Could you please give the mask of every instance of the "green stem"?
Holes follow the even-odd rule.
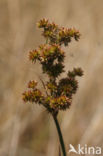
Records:
[[[48,37],[46,40],[46,44],[48,44]]]
[[[59,136],[59,140],[61,145],[63,156],[66,156],[66,154],[64,142],[62,134],[59,123],[56,116],[54,114],[53,117],[57,130]]]

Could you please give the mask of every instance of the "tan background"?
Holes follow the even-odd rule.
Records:
[[[29,80],[36,79],[37,81],[40,75],[44,80],[46,76],[42,76],[40,67],[38,64],[34,65],[28,61],[28,51],[36,48],[40,44],[44,42],[43,38],[40,35],[42,31],[36,28],[36,22],[43,17],[48,18],[58,24],[67,27],[74,27],[80,30],[82,35],[79,42],[72,42],[68,48],[66,48],[67,53],[67,57],[65,62],[66,70],[80,66],[84,71],[84,76],[79,79],[79,89],[77,93],[74,97],[71,109],[65,112],[61,112],[59,116],[66,146],[66,150],[68,151],[70,142],[77,148],[78,143],[85,144],[89,146],[99,146],[103,148],[103,1],[101,0],[30,0],[0,0],[0,156],[58,156],[58,138],[55,126],[50,115],[46,112],[44,108],[30,104],[24,104],[21,98],[22,92],[26,89],[26,85]]]

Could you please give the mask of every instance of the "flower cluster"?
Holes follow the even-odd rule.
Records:
[[[38,89],[37,89],[34,81],[30,81],[28,84],[28,88],[31,88],[31,90],[25,91],[23,94],[23,98],[24,102],[29,102],[41,104],[45,107],[46,107],[48,111],[54,114],[57,114],[59,110],[65,110],[67,107],[68,109],[71,104],[71,99],[70,99],[66,96],[65,95],[57,96],[50,95],[48,96],[44,96],[42,92]],[[51,91],[51,88],[50,89]]]
[[[38,60],[42,66],[43,72],[48,74],[51,77],[58,77],[63,71],[64,66],[63,63],[65,55],[64,51],[62,50],[61,49],[59,45],[57,44],[47,45],[49,44],[43,44],[45,45],[40,45],[38,49],[36,50],[30,51],[29,55],[29,59],[33,62],[36,62],[34,61]]]
[[[41,44],[37,50],[30,51],[29,56],[30,60],[34,61],[39,60],[41,63],[46,62],[50,62],[51,61],[52,62],[56,59],[58,59],[59,62],[62,62],[64,58],[64,51],[62,50],[61,49],[59,45],[55,44],[50,45],[46,44],[43,44],[42,46]]]
[[[52,113],[58,113],[58,110],[64,110],[68,108],[69,108],[69,107],[71,104],[71,99],[67,98],[66,96],[62,95],[63,96],[55,97],[47,97],[46,101],[49,105],[50,109]]]
[[[60,27],[54,23],[55,22],[49,23],[50,22],[46,19],[43,19],[38,22],[38,26],[39,28],[43,28],[44,29],[42,33],[42,34],[46,39],[47,40],[49,41],[49,44],[56,43],[60,45],[65,44],[63,45],[68,46],[68,43],[71,42],[72,37],[73,38],[77,41],[79,40],[80,36],[80,35],[79,31],[74,28],[68,28]]]
[[[72,100],[72,95],[76,93],[78,86],[78,82],[76,79],[77,76],[82,76],[83,72],[81,68],[75,68],[71,71],[68,71],[67,75],[65,78],[61,78],[61,80],[59,76],[64,72],[64,64],[65,52],[60,48],[63,43],[66,47],[70,41],[71,43],[71,38],[74,38],[77,42],[80,36],[80,32],[75,29],[60,27],[54,23],[49,23],[49,21],[45,19],[43,19],[38,22],[38,27],[43,29],[42,35],[46,38],[46,44],[43,44],[38,47],[39,48],[29,52],[29,58],[34,64],[37,60],[41,64],[43,73],[47,74],[48,76],[48,81],[44,83],[43,81],[43,84],[46,94],[43,94],[37,87],[37,82],[35,81],[30,81],[28,84],[28,88],[29,90],[24,92],[23,95],[23,100],[26,102],[34,102],[43,105],[50,113],[58,115],[59,110],[64,110],[70,107]]]
[[[72,78],[78,76],[82,76],[83,74],[83,70],[80,68],[74,68],[73,71],[68,71],[68,76]]]
[[[23,100],[26,102],[30,101],[28,102],[33,102],[37,103],[42,104],[44,99],[42,94],[40,90],[36,89],[32,89],[34,90],[25,91],[23,94]]]
[[[58,92],[61,96],[61,94],[64,95],[65,95],[71,99],[72,99],[72,95],[75,94],[78,88],[78,81],[76,80],[76,76],[82,76],[83,74],[83,72],[81,68],[74,68],[73,71],[69,71],[67,77],[60,80],[58,86]]]
[[[34,81],[30,81],[28,84],[28,88],[36,89],[34,88],[37,86],[37,82],[33,80]]]

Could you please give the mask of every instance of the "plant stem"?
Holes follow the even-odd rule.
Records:
[[[61,145],[63,156],[66,156],[66,153],[65,146],[62,134],[59,123],[56,116],[57,115],[53,115],[53,117],[57,130],[59,138],[60,143]]]

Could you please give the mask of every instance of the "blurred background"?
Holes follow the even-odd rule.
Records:
[[[44,108],[29,103],[25,104],[22,100],[22,94],[26,89],[28,81],[34,79],[38,81],[40,76],[44,81],[46,77],[42,73],[39,64],[32,64],[28,59],[28,52],[33,49],[37,48],[39,44],[44,43],[44,39],[41,36],[41,31],[36,27],[36,23],[42,18],[47,18],[59,25],[66,27],[74,27],[80,31],[82,35],[80,41],[78,42],[73,41],[66,49],[66,58],[65,63],[66,67],[66,71],[75,67],[81,67],[84,71],[84,76],[78,79],[79,83],[79,88],[76,95],[74,96],[72,105],[70,109],[59,114],[59,120],[63,134],[67,152],[69,149],[69,144],[73,144],[76,149],[78,144],[92,146],[98,146],[103,148],[103,1],[101,0],[37,0],[0,0],[0,156],[57,156],[59,149],[59,142],[57,132],[52,117],[48,114]]]

